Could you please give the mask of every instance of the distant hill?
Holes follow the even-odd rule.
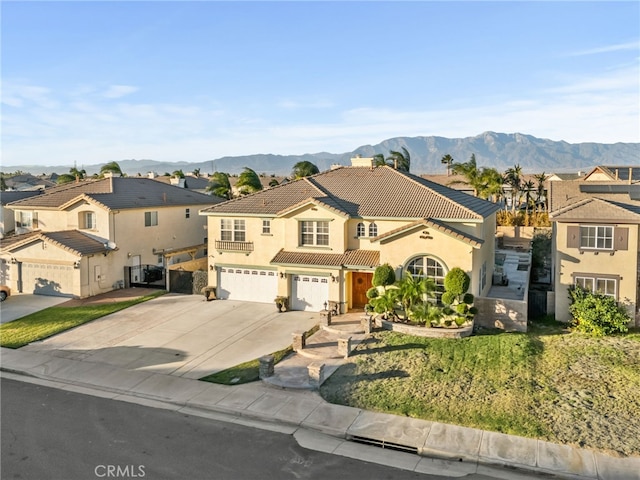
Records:
[[[186,173],[198,169],[203,173],[221,171],[233,174],[240,173],[246,165],[259,173],[288,175],[294,164],[300,161],[309,161],[317,165],[321,171],[328,169],[333,164],[349,165],[351,157],[357,154],[366,157],[380,153],[387,156],[391,150],[400,151],[402,147],[406,147],[411,156],[411,172],[417,174],[443,174],[446,170],[440,159],[449,153],[456,162],[466,162],[474,153],[479,166],[490,166],[502,171],[515,165],[520,165],[525,173],[548,172],[572,172],[589,169],[597,165],[640,165],[640,143],[617,143],[613,144],[591,143],[572,144],[562,141],[554,141],[518,133],[511,134],[487,132],[473,137],[459,138],[449,138],[433,136],[407,137],[397,137],[385,140],[377,145],[363,145],[350,152],[338,154],[324,152],[300,155],[283,155],[261,154],[213,159],[205,162],[180,162],[172,163],[149,160],[118,160],[120,167],[128,175],[143,174],[151,171],[161,174],[181,170]],[[70,166],[26,166],[2,166],[4,172],[22,171],[35,174],[66,173]],[[91,175],[99,171],[101,164],[81,166]]]

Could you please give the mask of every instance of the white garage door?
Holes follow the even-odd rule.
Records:
[[[322,311],[325,307],[325,302],[329,302],[329,290],[328,277],[322,277],[302,275],[294,275],[292,279],[292,295],[291,306],[292,310],[313,311]]]
[[[220,268],[219,273],[217,297],[224,299],[239,300],[246,301],[272,303],[277,295],[277,272],[265,270],[224,268]]]
[[[31,263],[29,262],[23,262],[21,266],[22,282],[23,293],[58,296],[72,296],[74,292],[73,289],[73,274],[74,270],[72,266]]]

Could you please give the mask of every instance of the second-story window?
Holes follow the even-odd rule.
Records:
[[[371,223],[369,226],[369,237],[373,237],[377,236],[378,232],[377,226],[375,223]]]
[[[87,229],[96,229],[97,225],[95,212],[84,212],[84,228]]]
[[[263,219],[262,222],[262,234],[267,235],[271,234],[271,220],[269,219]]]
[[[148,211],[150,212],[145,212],[145,227],[156,226],[158,225],[158,212],[156,211]]]
[[[366,235],[366,231],[364,223],[360,222],[357,225],[356,237],[363,237]]]
[[[190,218],[190,210],[191,209],[187,208],[185,210],[185,218]]]
[[[18,211],[16,217],[16,228],[33,229],[38,229],[37,215],[36,213],[29,211]]]
[[[613,226],[580,226],[580,247],[587,249],[598,249],[609,250],[613,249]]]
[[[329,246],[329,221],[301,221],[301,244],[304,245]]]
[[[244,242],[246,239],[245,220],[241,220],[221,219],[221,240],[225,241],[229,241]]]

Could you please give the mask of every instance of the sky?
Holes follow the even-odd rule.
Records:
[[[343,153],[399,136],[471,137],[489,131],[526,134],[558,141],[611,143],[640,142],[640,2],[410,1],[406,2],[308,1],[273,2],[161,1],[4,1],[0,2],[1,52],[1,165],[91,165],[126,159],[201,162],[223,157],[267,153],[289,155],[324,152]]]

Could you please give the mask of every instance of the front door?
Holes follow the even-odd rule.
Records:
[[[352,308],[357,309],[363,309],[368,302],[366,295],[367,290],[372,287],[372,278],[373,274],[369,272],[352,272]]]

